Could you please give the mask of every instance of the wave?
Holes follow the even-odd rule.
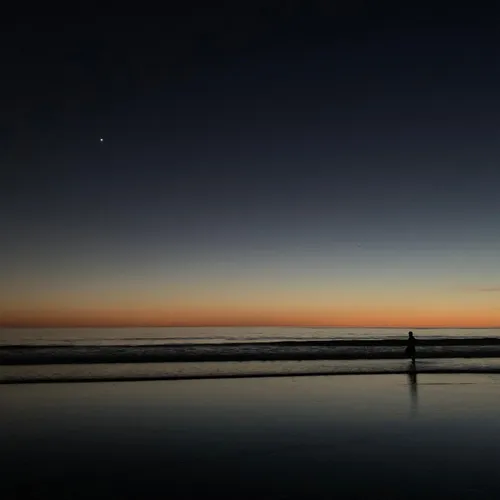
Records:
[[[242,343],[171,344],[113,345],[20,345],[0,346],[0,365],[8,365],[118,363],[186,362],[255,361],[380,359],[405,359],[404,349],[406,341],[397,339],[376,340],[291,341]],[[420,340],[416,351],[419,358],[437,358],[500,357],[500,338],[472,338],[448,339]]]

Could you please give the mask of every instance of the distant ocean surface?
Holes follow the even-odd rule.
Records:
[[[336,328],[272,327],[183,327],[125,328],[0,328],[0,346],[22,345],[27,346],[53,346],[57,345],[94,346],[135,346],[181,344],[212,344],[299,341],[307,342],[336,340],[377,341],[405,338],[408,330],[400,328]],[[413,329],[415,334],[422,339],[463,339],[500,338],[500,328],[492,329],[465,329]]]

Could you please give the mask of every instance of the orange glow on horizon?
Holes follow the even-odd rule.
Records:
[[[159,310],[117,310],[11,311],[0,315],[0,327],[150,327],[173,326],[275,326],[320,327],[340,327],[353,328],[357,327],[436,328],[500,328],[500,310],[480,309],[466,311],[445,309],[421,310],[414,308],[402,308],[391,310],[378,310],[359,307],[350,309],[310,310],[295,310],[279,309],[272,311],[254,311],[182,310],[171,311]]]

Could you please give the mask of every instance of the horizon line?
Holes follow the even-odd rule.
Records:
[[[456,325],[452,324],[446,325],[401,325],[363,325],[341,324],[295,324],[285,323],[281,324],[271,323],[252,324],[244,323],[207,323],[203,324],[197,323],[143,324],[107,324],[103,323],[87,324],[68,323],[66,324],[56,323],[52,324],[40,323],[17,323],[0,323],[0,328],[108,328],[333,328],[364,329],[370,328],[377,329],[449,329],[500,329],[500,325],[478,326],[480,325]]]

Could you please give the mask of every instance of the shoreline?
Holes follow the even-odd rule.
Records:
[[[124,382],[174,380],[226,379],[291,377],[351,375],[406,375],[412,377],[422,374],[500,374],[500,360],[493,358],[485,362],[469,360],[463,362],[447,359],[440,359],[433,361],[417,361],[415,367],[408,362],[376,360],[353,360],[334,363],[285,361],[281,363],[277,362],[209,363],[203,364],[175,363],[160,365],[156,363],[108,364],[96,364],[91,367],[83,364],[70,364],[51,367],[47,365],[32,366],[31,369],[24,367],[4,367],[0,372],[0,384],[8,385],[38,383],[57,383]]]
[[[122,382],[162,381],[215,380],[269,378],[304,377],[320,377],[343,376],[398,375],[406,375],[414,373],[421,374],[448,374],[453,375],[464,374],[500,374],[500,368],[487,368],[483,369],[441,369],[419,370],[413,372],[410,370],[386,371],[381,370],[377,371],[363,372],[341,371],[329,373],[324,372],[298,373],[291,373],[287,374],[281,373],[273,374],[261,373],[252,374],[214,375],[199,375],[177,376],[171,375],[148,377],[133,377],[87,378],[83,377],[79,378],[39,379],[0,380],[0,385],[50,384],[69,383],[77,383],[81,384],[85,383]]]

